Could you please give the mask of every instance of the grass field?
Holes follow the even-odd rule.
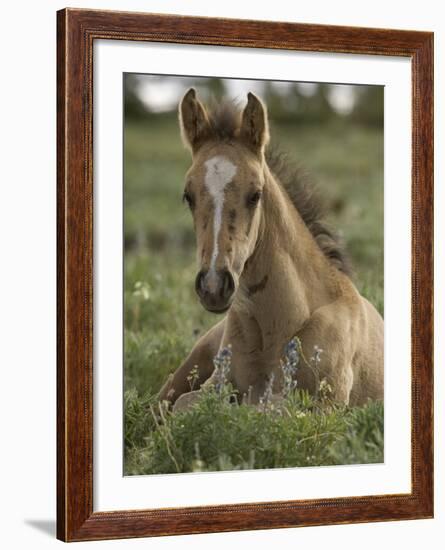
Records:
[[[181,201],[184,175],[191,161],[180,140],[176,117],[172,115],[147,116],[145,122],[127,122],[125,130],[125,336],[125,471],[128,475],[186,471],[281,467],[383,461],[383,405],[377,403],[358,409],[334,406],[327,400],[315,400],[300,392],[286,402],[285,410],[262,411],[248,406],[234,406],[210,391],[192,411],[174,415],[167,414],[162,423],[150,409],[155,403],[154,396],[169,373],[177,368],[198,337],[219,318],[205,311],[198,303],[194,290],[194,278],[196,274],[194,237],[190,214]],[[383,313],[383,135],[381,129],[337,122],[321,126],[285,124],[271,127],[272,139],[304,166],[313,177],[329,208],[331,224],[341,232],[351,255],[358,289]]]

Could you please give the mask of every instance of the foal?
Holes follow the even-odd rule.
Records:
[[[240,396],[248,393],[252,403],[257,403],[272,379],[274,392],[280,392],[283,380],[279,363],[285,346],[295,335],[300,340],[304,357],[311,357],[315,345],[323,349],[316,374],[307,362],[300,364],[296,375],[297,386],[315,393],[319,379],[327,378],[335,399],[346,404],[363,404],[366,399],[383,399],[383,320],[372,304],[361,296],[348,276],[346,262],[337,242],[316,217],[314,207],[299,181],[293,181],[294,190],[287,191],[281,178],[280,160],[266,152],[269,136],[266,108],[252,92],[242,113],[226,107],[209,114],[197,98],[194,90],[190,89],[181,101],[179,115],[183,140],[191,151],[193,162],[186,176],[184,195],[192,213],[197,242],[198,273],[196,279],[196,291],[204,308],[214,313],[226,313],[224,318],[200,338],[185,361],[162,387],[159,397],[175,405],[175,409],[185,408],[199,394],[199,390],[191,392],[187,378],[194,366],[198,367],[198,387],[215,382],[213,358],[221,348],[231,345],[232,361],[229,379]]]

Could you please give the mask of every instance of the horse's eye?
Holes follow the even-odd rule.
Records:
[[[261,191],[256,191],[247,196],[247,206],[249,207],[253,207],[257,205],[261,197]]]
[[[189,192],[188,191],[184,191],[183,197],[183,201],[186,202],[191,210],[194,206],[194,199],[193,195]]]

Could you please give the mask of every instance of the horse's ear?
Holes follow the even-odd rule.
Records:
[[[266,108],[259,98],[250,92],[248,94],[248,101],[242,115],[242,120],[240,130],[240,136],[242,140],[258,154],[262,153],[269,140],[269,134]]]
[[[182,136],[184,144],[193,152],[197,150],[205,139],[208,139],[210,132],[210,126],[208,116],[201,102],[197,99],[195,90],[191,87],[183,97],[179,107],[179,118]]]

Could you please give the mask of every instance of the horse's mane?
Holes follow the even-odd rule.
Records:
[[[308,178],[303,170],[290,161],[287,154],[269,145],[266,150],[266,161],[270,169],[298,212],[320,248],[329,261],[345,274],[351,276],[351,267],[349,258],[339,237],[333,230],[329,228],[324,220],[326,210],[320,197],[313,183]],[[236,139],[241,119],[241,111],[234,102],[224,101],[213,105],[209,113],[209,120],[213,136],[218,139],[227,140]]]
[[[268,146],[266,157],[267,164],[281,186],[285,191],[324,254],[339,270],[351,277],[352,271],[350,261],[339,235],[330,228],[325,221],[326,209],[314,185],[301,168],[289,161],[286,154]]]

